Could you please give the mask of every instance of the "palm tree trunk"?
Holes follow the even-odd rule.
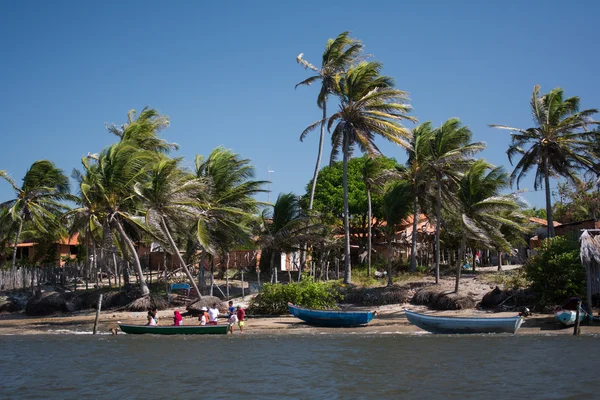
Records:
[[[501,249],[497,249],[498,255],[497,259],[498,263],[498,271],[502,271],[502,254]]]
[[[392,274],[392,244],[393,236],[388,238],[388,266],[387,270],[388,280],[387,286],[390,287],[393,285]]]
[[[272,251],[270,261],[270,266],[272,274],[272,275],[274,278],[274,283],[278,283],[278,279],[277,270],[275,266],[274,259],[275,261],[275,251]]]
[[[348,169],[349,147],[347,134],[344,133],[343,152],[343,184],[344,206],[344,225],[345,239],[344,280],[344,284],[351,284],[351,271],[350,248],[349,212],[348,185]]]
[[[435,242],[435,283],[438,284],[440,275],[440,238],[441,216],[441,179],[437,176],[437,191],[436,214],[436,219]]]
[[[549,181],[549,171],[548,160],[547,156],[544,156],[543,164],[544,170],[545,189],[546,201],[547,223],[548,225],[547,230],[548,238],[552,238],[555,234],[554,231],[552,210],[551,199],[551,193]]]
[[[173,253],[178,259],[183,268],[186,275],[187,276],[196,292],[199,299],[201,298],[201,295],[197,285],[185,262],[182,257],[171,235],[165,220],[161,215],[160,220],[162,229],[169,242],[171,249]]]
[[[312,181],[310,196],[309,205],[309,211],[313,209],[314,197],[318,177],[319,173],[320,165],[322,154],[323,145],[325,130],[325,119],[327,114],[326,111],[326,102],[324,102],[323,107],[323,120],[321,124],[321,127],[319,143],[318,154]]]
[[[412,235],[411,254],[410,271],[415,273],[417,264],[416,260],[417,252],[417,240],[418,208],[418,198],[419,197],[415,196],[413,208],[413,224],[412,231],[413,229]]]
[[[229,252],[227,252],[224,256],[225,261],[226,273],[226,296],[229,301],[230,294],[229,293],[229,276],[228,272],[230,260]]]
[[[371,277],[372,253],[372,212],[371,193],[369,188],[367,186],[368,213],[368,277]]]
[[[458,293],[461,273],[463,262],[465,252],[467,235],[463,227],[463,232],[461,242],[457,264],[457,270],[455,286],[455,293]]]
[[[145,281],[143,272],[137,252],[133,243],[128,237],[125,232],[119,220],[115,218],[114,221],[116,227],[120,234],[121,240],[125,243],[123,243],[129,250],[133,259],[134,265],[136,269],[138,276],[138,283],[142,296],[147,296],[150,292],[147,285]]]
[[[200,264],[199,275],[199,281],[201,292],[202,290],[201,295],[205,294],[204,293],[205,283],[205,273],[204,264],[206,252],[204,248],[201,248]]]
[[[23,225],[22,212],[19,212],[19,224],[15,238],[13,251],[12,260],[12,268],[14,269],[16,266],[16,260],[18,248],[17,246],[19,242],[20,237]]]

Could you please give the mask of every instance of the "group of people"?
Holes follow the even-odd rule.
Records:
[[[245,324],[245,310],[240,306],[234,307],[232,300],[228,302],[227,321],[229,325],[229,332],[232,333],[236,324],[239,328],[241,333],[243,333],[243,328]],[[218,323],[219,311],[215,302],[211,308],[203,307],[201,309],[201,313],[198,319],[200,321],[200,325],[217,325]],[[147,326],[158,326],[158,311],[155,306],[150,312],[149,310],[147,317],[148,321]],[[174,310],[173,325],[176,326],[183,326],[183,318],[178,310]]]
[[[242,334],[245,323],[245,310],[239,305],[235,308],[232,301],[228,302],[227,321],[229,325],[229,332],[233,334],[234,326],[237,324]],[[201,308],[201,313],[198,319],[200,321],[200,325],[217,325],[218,323],[219,311],[215,302],[209,310],[206,306]]]

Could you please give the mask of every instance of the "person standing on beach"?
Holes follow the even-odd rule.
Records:
[[[234,306],[233,305],[233,301],[230,300],[228,303],[228,319],[237,312]]]
[[[156,306],[154,307],[153,307],[149,313],[150,314],[151,314],[155,322],[154,326],[155,325],[158,325],[158,311]]]
[[[209,318],[209,325],[217,325],[218,323],[219,309],[218,311],[217,305],[215,302],[212,307],[208,310]]]
[[[174,314],[174,326],[182,326],[183,324],[183,319],[179,311],[175,309]]]
[[[240,331],[240,333],[243,333],[243,328],[245,324],[245,311],[239,304],[237,307],[236,317],[237,317],[238,324]]]

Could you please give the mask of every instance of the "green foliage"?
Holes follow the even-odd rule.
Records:
[[[496,285],[502,285],[506,289],[510,289],[515,290],[524,289],[529,286],[525,272],[521,268],[513,270],[505,271],[500,271],[496,273],[492,274],[487,277],[488,281]]]
[[[318,309],[335,308],[340,297],[333,283],[313,282],[307,278],[299,283],[279,284],[264,284],[260,295],[253,299],[248,310],[255,314],[284,314],[288,312],[287,302],[290,302],[296,305],[312,309]]]
[[[571,240],[561,237],[555,237],[544,241],[537,255],[528,260],[524,267],[527,280],[532,281],[532,286],[542,306],[549,306],[561,303],[571,296],[585,296],[585,283],[586,275],[585,270],[580,261],[579,243],[575,240]]]

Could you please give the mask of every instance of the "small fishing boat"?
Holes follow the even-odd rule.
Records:
[[[228,324],[220,325],[188,326],[159,326],[135,325],[119,324],[119,327],[122,332],[130,334],[146,334],[169,335],[178,335],[182,334],[187,335],[216,334],[227,334],[228,330]]]
[[[309,324],[313,325],[337,327],[348,326],[355,326],[367,324],[376,316],[376,312],[366,311],[340,311],[316,310],[308,309],[296,306],[291,303],[288,303],[288,307],[291,314]]]
[[[520,316],[510,317],[491,318],[477,317],[446,317],[425,315],[407,310],[403,310],[409,322],[424,330],[434,333],[447,333],[452,334],[457,333],[466,334],[489,333],[515,333],[522,324],[523,320]]]
[[[576,297],[572,297],[554,310],[555,319],[559,322],[566,326],[572,326],[575,324],[577,311],[577,305],[580,299]],[[587,316],[587,312],[585,311],[583,307],[580,307],[579,318],[580,322],[583,322]]]

